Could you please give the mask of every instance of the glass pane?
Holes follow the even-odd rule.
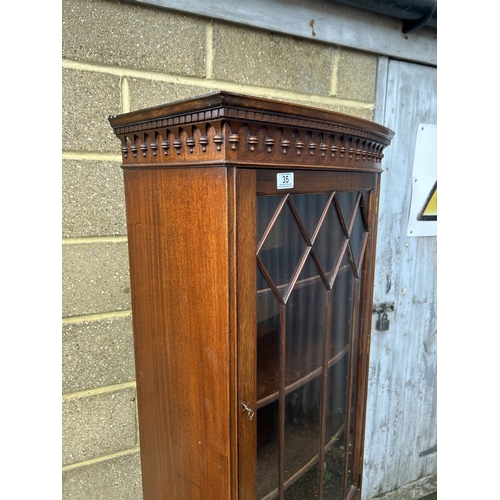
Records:
[[[340,207],[342,216],[344,220],[346,227],[348,226],[354,209],[354,203],[357,197],[358,192],[337,192],[336,195],[337,200]]]
[[[364,221],[362,213],[362,207],[358,206],[356,209],[355,221],[351,233],[350,238],[350,242],[356,264],[360,263],[360,252],[364,234],[367,230],[364,225]]]
[[[327,214],[315,241],[314,246],[314,250],[323,269],[329,279],[332,272],[338,259],[342,245],[345,243],[346,237],[342,229],[337,211],[333,203],[329,207]]]
[[[285,492],[285,500],[313,500],[318,498],[318,465],[316,462],[306,473],[290,486]],[[324,497],[325,500],[328,497]]]
[[[318,460],[320,444],[320,416],[322,379],[318,376],[307,384],[292,392],[286,396],[285,455],[285,481],[293,481],[311,469],[307,482],[308,494],[302,498],[313,499],[318,485],[318,479],[317,468],[313,470],[311,468]],[[293,489],[285,492],[285,498],[290,499],[296,498]]]
[[[333,440],[336,441],[346,421],[347,396],[348,384],[348,372],[349,352],[343,356],[334,364],[329,368],[328,377],[326,426],[325,445]]]
[[[293,195],[292,199],[297,210],[300,216],[300,218],[310,238],[311,238],[315,230],[330,194],[307,194],[305,195]]]
[[[272,492],[278,489],[279,469],[279,446],[278,423],[278,402],[276,401],[257,410],[257,476],[256,480],[257,494],[257,499],[261,499],[266,497]],[[276,498],[277,490],[275,495],[270,495],[269,498]]]
[[[270,289],[261,289],[257,294],[257,401],[261,400],[273,394],[277,393],[278,387],[279,345],[279,304],[277,299]],[[258,269],[258,276],[261,280],[265,280]]]
[[[347,348],[349,344],[352,325],[353,299],[354,287],[354,275],[348,259],[347,254],[345,254],[342,266],[332,288],[332,300],[329,343],[330,349],[329,359],[331,359]]]
[[[330,500],[343,500],[343,479],[345,458],[344,439],[344,433],[343,430],[339,437],[338,441],[334,441],[325,454],[323,489],[323,498]]]
[[[271,219],[278,207],[280,203],[284,196],[257,196],[257,242],[259,242]]]
[[[286,326],[287,330],[286,341],[286,368],[285,373],[287,386],[300,380],[307,375],[319,376],[323,360],[325,317],[326,290],[322,281],[309,282],[301,275],[296,286],[290,296],[286,306]],[[312,261],[311,256],[307,259]]]
[[[328,377],[326,427],[325,442],[326,451],[325,455],[324,474],[324,499],[340,500],[342,497],[343,481],[345,458],[345,445],[346,410],[348,402],[348,379],[349,353],[347,353],[329,369]]]
[[[306,247],[306,242],[301,232],[296,220],[288,203],[286,203],[281,211],[273,228],[264,243],[258,255],[268,272],[276,286],[288,284],[295,270]],[[273,214],[268,214],[270,220]]]
[[[354,325],[354,329],[352,345],[353,352],[352,358],[352,379],[350,393],[351,391],[350,418],[348,440],[348,456],[347,485],[352,485],[354,461],[353,453],[356,439],[362,439],[361,435],[355,435],[357,428],[356,414],[357,400],[357,387],[358,379],[357,372],[358,368],[359,344],[360,302],[360,298],[359,293],[360,287],[358,287],[358,295],[353,298],[357,310],[356,317],[356,324]]]
[[[279,376],[279,314],[259,323],[257,327],[257,400],[260,401],[273,395],[277,396]],[[267,297],[273,300],[273,297]]]

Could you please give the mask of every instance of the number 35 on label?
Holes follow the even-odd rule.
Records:
[[[294,174],[293,172],[290,172],[286,173],[278,173],[277,176],[277,189],[289,189],[294,188]]]

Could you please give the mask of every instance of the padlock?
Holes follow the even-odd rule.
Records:
[[[376,329],[379,331],[388,331],[390,322],[387,316],[387,313],[384,312],[380,314],[379,318],[376,323]]]

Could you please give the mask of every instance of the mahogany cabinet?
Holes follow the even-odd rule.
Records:
[[[378,195],[383,152],[394,132],[375,123],[330,111],[224,92],[215,93],[110,118],[110,123],[121,142],[127,214],[143,489],[145,500],[360,499]]]

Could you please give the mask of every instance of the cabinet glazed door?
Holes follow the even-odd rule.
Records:
[[[362,318],[368,297],[363,288],[364,276],[370,267],[365,265],[372,231],[375,174],[294,171],[285,179],[281,171],[261,170],[257,172],[255,237],[256,307],[256,384],[255,425],[256,455],[255,498],[260,500],[276,498],[290,500],[355,498],[359,489],[362,431],[363,398],[358,394],[362,376],[363,326]]]

